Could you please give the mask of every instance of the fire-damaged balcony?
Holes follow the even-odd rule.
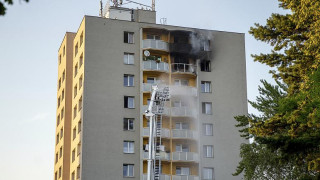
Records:
[[[191,44],[183,43],[172,43],[169,45],[169,49],[171,53],[177,53],[186,54],[190,54],[192,50],[192,46]]]
[[[143,40],[143,48],[146,49],[151,49],[165,51],[169,51],[169,48],[168,43],[161,40],[148,39],[144,39],[146,40]]]
[[[197,73],[196,69],[197,70],[195,65],[191,64],[179,63],[172,63],[171,66],[172,66],[171,69],[172,73],[188,73],[195,74]]]

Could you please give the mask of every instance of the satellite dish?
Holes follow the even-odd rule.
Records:
[[[144,53],[145,56],[148,57],[150,56],[150,52],[147,50],[145,50]]]

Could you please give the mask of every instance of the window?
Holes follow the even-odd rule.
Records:
[[[80,36],[80,48],[83,43],[83,31]]]
[[[62,147],[60,147],[59,154],[60,154],[59,158],[61,158],[63,154],[62,151]]]
[[[76,133],[77,135],[76,131],[76,127],[74,127],[73,132],[73,141],[76,137]]]
[[[124,108],[134,108],[134,97],[130,96],[125,96],[124,99]]]
[[[61,87],[62,81],[61,83],[61,79],[60,77],[58,84],[58,89],[62,88]]]
[[[64,108],[62,108],[60,115],[61,113],[61,121],[64,117]]]
[[[134,33],[132,32],[124,32],[124,43],[126,43],[133,44],[134,42]]]
[[[74,119],[77,115],[77,104],[74,108],[73,117]]]
[[[58,153],[56,153],[55,158],[55,163],[59,162],[58,161]]]
[[[210,93],[211,91],[211,82],[209,81],[201,81],[201,92],[204,93]]]
[[[154,77],[147,77],[147,83],[150,84],[155,84],[156,80],[156,78]]]
[[[134,75],[125,74],[124,77],[124,86],[130,87],[128,86],[134,86]]]
[[[74,88],[74,99],[76,97],[77,93],[77,84]]]
[[[59,142],[59,138],[60,140],[59,136],[59,132],[56,137],[56,144],[60,143]]]
[[[57,117],[57,127],[60,123],[60,113]]]
[[[177,122],[176,121],[175,128],[176,129],[181,129],[179,130],[185,129],[189,129],[189,123]]]
[[[132,118],[124,118],[124,125],[123,129],[126,131],[129,131],[134,129],[134,119]]]
[[[63,50],[63,56],[65,56],[66,47],[64,45]]]
[[[79,112],[82,108],[82,97],[80,97],[78,104],[78,110]]]
[[[75,172],[72,172],[71,180],[75,180]]]
[[[63,128],[61,128],[60,133],[60,140],[63,136]]]
[[[176,175],[190,175],[190,168],[188,167],[178,167],[177,165],[176,170]]]
[[[58,179],[57,174],[57,172],[55,172],[55,180],[57,180]]]
[[[204,157],[207,158],[213,158],[213,146],[211,145],[204,145],[203,148]]]
[[[203,51],[209,51],[210,49],[210,40],[203,40],[201,43],[201,48],[199,48]]]
[[[75,47],[75,57],[77,55],[78,51],[78,42]]]
[[[189,146],[184,144],[176,144],[176,152],[190,152]]]
[[[74,68],[74,76],[75,78],[78,72],[78,63],[77,63]]]
[[[59,66],[61,63],[61,53],[59,56]]]
[[[81,121],[79,121],[78,124],[78,133],[82,132],[81,131]]]
[[[147,39],[158,40],[162,39],[161,38],[160,35],[147,34]]]
[[[124,64],[134,64],[134,54],[132,53],[124,53]]]
[[[62,82],[64,82],[65,78],[65,71],[64,69],[62,76]]]
[[[202,60],[200,64],[201,71],[208,72],[212,71],[211,70],[211,62],[207,60]]]
[[[205,114],[212,114],[212,103],[208,102],[203,102],[202,105],[202,113]]]
[[[78,166],[77,169],[77,179],[80,179],[80,166]]]
[[[83,54],[81,54],[79,61],[79,68],[82,66],[83,62]]]
[[[203,168],[203,179],[206,180],[213,180],[213,175],[214,171],[213,168]]]
[[[203,124],[203,131],[205,136],[213,136],[213,124]]]
[[[81,144],[80,142],[77,146],[77,155],[79,156],[81,152]]]
[[[175,85],[180,86],[188,86],[189,85],[189,81],[185,79],[175,79],[174,82]]]
[[[63,168],[59,167],[59,179],[61,177],[62,173],[62,169]]]
[[[64,90],[62,90],[62,101],[64,98]]]
[[[123,164],[123,177],[134,177],[134,165],[132,164]]]
[[[58,107],[60,107],[60,101],[61,101],[59,96],[57,103],[58,103]]]
[[[123,144],[123,152],[126,153],[134,153],[134,142],[132,141],[124,141]]]
[[[79,79],[79,89],[81,89],[83,82],[83,75],[81,75]]]
[[[72,152],[72,162],[76,161],[75,160],[75,148]]]

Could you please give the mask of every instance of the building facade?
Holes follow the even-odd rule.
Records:
[[[161,180],[209,180],[240,179],[231,175],[235,170],[240,160],[239,154],[240,144],[246,142],[240,137],[235,125],[234,116],[238,115],[247,114],[245,46],[244,34],[198,29],[156,24],[156,15],[154,11],[138,10],[110,7],[103,17],[84,16],[77,33],[67,33],[58,52],[59,61],[57,122],[54,175],[54,180],[114,180],[127,179],[142,180],[146,179],[147,165],[149,123],[144,113],[150,99],[152,85],[156,84],[170,86],[170,101],[166,102],[161,124],[161,147],[157,152],[161,160]]]

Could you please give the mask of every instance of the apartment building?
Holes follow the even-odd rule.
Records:
[[[54,180],[119,180],[123,179],[146,180],[148,151],[149,123],[145,115],[145,111],[150,101],[152,86],[156,84],[170,87],[170,99],[165,105],[161,123],[156,125],[161,127],[161,141],[160,148],[156,150],[161,159],[160,180],[225,180],[240,179],[231,175],[235,170],[240,159],[239,154],[240,144],[246,142],[239,135],[238,131],[235,127],[236,122],[233,117],[237,115],[247,114],[246,78],[244,34],[182,27],[160,24],[156,24],[156,12],[147,10],[136,10],[117,7],[110,7],[102,17],[84,16],[77,33],[66,33],[65,37],[58,52],[59,74],[58,78],[56,144],[55,151]]]

